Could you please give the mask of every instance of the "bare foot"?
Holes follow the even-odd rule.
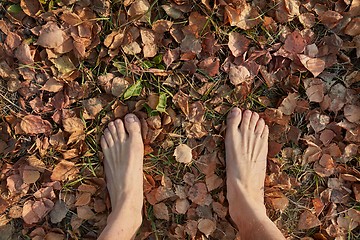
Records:
[[[269,131],[263,119],[259,119],[259,115],[248,110],[242,111],[238,108],[233,108],[229,114],[227,120],[227,130],[225,139],[226,159],[227,185],[227,193],[229,204],[230,216],[235,219],[239,208],[243,209],[245,207],[250,208],[246,205],[250,203],[250,207],[261,214],[265,214],[264,199],[264,182],[266,170],[266,163],[268,148],[268,135]],[[244,200],[246,206],[240,204],[239,198]]]
[[[144,147],[141,134],[141,127],[139,119],[133,114],[126,114],[124,122],[118,119],[108,124],[108,128],[104,130],[104,134],[101,138],[101,144],[105,158],[104,162],[107,185],[111,201],[112,212],[108,219],[108,225],[104,232],[109,231],[109,234],[114,232],[110,225],[109,221],[116,222],[127,221],[126,224],[122,223],[121,227],[117,226],[124,234],[136,231],[142,220],[141,213],[143,202],[143,161]],[[122,239],[127,239],[121,232]],[[129,227],[125,226],[129,223]]]

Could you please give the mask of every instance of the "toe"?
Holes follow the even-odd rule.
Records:
[[[262,138],[267,140],[269,135],[269,128],[266,124],[265,126],[261,136]]]
[[[262,132],[263,133],[265,125],[265,122],[262,118],[258,120],[255,128],[255,132],[256,134],[261,136]]]
[[[123,142],[126,140],[127,136],[124,125],[123,121],[121,119],[117,119],[116,121],[115,119],[115,125],[117,130],[117,134],[120,141]]]
[[[107,143],[107,145],[109,148],[113,146],[114,146],[114,140],[110,131],[107,127],[104,132],[104,137]]]
[[[129,136],[141,136],[141,131],[140,120],[135,116],[137,115],[131,114],[127,114],[125,117],[125,126],[127,133],[128,131]]]
[[[252,132],[254,131],[259,119],[259,117],[258,113],[254,112],[253,112],[251,116],[249,124],[249,128]]]
[[[103,150],[107,150],[108,148],[108,146],[104,136],[102,136],[101,139],[100,143],[101,141],[101,146]]]
[[[252,115],[252,112],[250,110],[246,110],[243,112],[243,116],[240,127],[241,131],[245,131],[249,129],[250,120]]]
[[[230,130],[237,130],[241,121],[241,110],[239,108],[235,107],[229,113],[227,117],[227,128]]]
[[[117,130],[114,122],[110,122],[108,125],[108,128],[111,134],[114,141],[117,141],[118,139]]]

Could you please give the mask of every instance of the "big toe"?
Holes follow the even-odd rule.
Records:
[[[231,131],[237,130],[241,121],[242,115],[241,110],[239,108],[235,107],[229,113],[227,117],[227,128]]]
[[[141,128],[140,121],[137,117],[136,115],[132,114],[127,114],[125,117],[125,126],[126,130],[131,138],[131,136],[141,136]]]

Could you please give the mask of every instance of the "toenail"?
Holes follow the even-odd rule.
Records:
[[[127,115],[126,120],[128,123],[132,123],[136,122],[136,120],[134,116],[128,116]]]
[[[235,117],[235,116],[239,115],[240,112],[238,108],[233,108],[230,112],[229,116],[231,117]]]

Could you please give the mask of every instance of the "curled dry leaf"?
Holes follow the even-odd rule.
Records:
[[[350,122],[355,123],[360,121],[360,106],[349,104],[344,107],[344,114],[346,119]]]
[[[177,146],[174,152],[173,156],[175,156],[176,161],[183,163],[190,163],[192,160],[192,150],[188,145],[184,144],[181,144]]]
[[[62,123],[63,123],[64,130],[69,133],[78,132],[83,132],[84,130],[84,125],[83,121],[79,118],[75,117],[73,117],[69,118],[63,119]]]
[[[32,115],[28,115],[24,117],[23,117],[20,124],[21,129],[27,134],[33,135],[38,134],[44,133],[46,134],[50,134],[52,129],[51,123],[46,120],[44,120],[39,116]]]

